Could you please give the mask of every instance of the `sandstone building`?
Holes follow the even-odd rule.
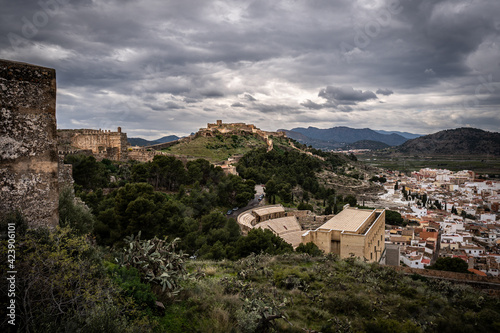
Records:
[[[385,248],[384,232],[385,228],[385,210],[381,209],[371,210],[364,210],[355,208],[351,208],[347,206],[345,209],[315,230],[308,231],[302,235],[302,244],[312,242],[326,253],[333,253],[338,255],[342,258],[346,258],[352,255],[366,260],[370,262],[376,262],[380,260]]]
[[[58,165],[56,119],[56,74],[54,69],[46,68],[23,63],[0,60],[0,220],[12,210],[19,209],[31,227],[42,226],[56,226],[58,222],[58,198],[59,194],[58,179]]]
[[[256,228],[267,229],[284,240],[295,248],[301,244],[301,236],[304,232],[294,212],[285,212],[284,206],[278,205],[274,205],[272,206],[266,206],[258,207],[243,213],[238,216],[238,223],[241,229],[244,234],[248,233],[251,229]]]
[[[90,129],[64,130],[58,130],[59,151],[63,154],[67,154],[69,152],[82,151],[86,151],[90,152],[98,159],[106,158],[112,160],[119,161],[128,159],[128,147],[127,134],[122,132],[120,127],[118,127],[117,131],[113,132],[109,130],[94,130]]]

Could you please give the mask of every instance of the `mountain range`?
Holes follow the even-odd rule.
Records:
[[[397,134],[404,137],[408,139],[414,139],[419,137],[423,135],[420,134],[416,134],[407,132],[395,131],[376,130],[373,130],[376,132],[382,134]]]
[[[356,129],[342,126],[325,129],[321,129],[314,127],[303,128],[303,127],[294,128],[290,130],[281,129],[277,131],[284,131],[287,136],[304,144],[312,146],[319,149],[336,149],[345,147],[347,145],[352,146],[355,142],[358,149],[366,148],[370,149],[374,149],[374,142],[379,142],[389,146],[395,146],[400,145],[407,141],[409,137],[417,137],[420,135],[404,132],[399,132],[375,131],[368,128],[360,129]],[[375,144],[379,149],[384,147]]]
[[[142,138],[128,138],[128,142],[133,146],[148,146],[163,143],[179,140],[179,137],[175,135],[171,135],[169,136],[165,136],[159,139],[150,141]]]
[[[442,131],[407,141],[400,146],[395,148],[396,152],[415,155],[490,155],[500,156],[500,133],[494,132],[490,132],[479,129],[471,128],[459,128]]]

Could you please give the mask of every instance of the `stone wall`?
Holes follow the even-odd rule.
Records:
[[[71,164],[64,164],[64,156],[59,155],[59,167],[58,178],[59,186],[61,190],[65,187],[67,187],[73,189],[74,184],[74,180],[72,175],[73,169],[73,165]]]
[[[112,160],[119,161],[128,159],[128,143],[126,133],[122,133],[119,126],[117,131],[113,132],[109,130],[95,130],[89,129],[67,130],[59,130],[58,132],[59,150],[64,152],[76,149],[83,150],[91,150],[93,155],[98,159],[106,158]]]
[[[223,123],[222,120],[217,120],[216,124],[207,124],[207,128],[201,128],[196,134],[197,137],[201,136],[204,137],[212,137],[218,134],[226,134],[251,133],[264,140],[270,145],[268,141],[270,136],[282,137],[286,137],[285,132],[269,132],[258,129],[255,125],[251,124],[239,123]]]
[[[23,63],[0,60],[0,218],[4,217],[9,211],[19,208],[31,227],[42,226],[56,226],[58,222],[58,164],[56,122],[56,77],[55,70]]]

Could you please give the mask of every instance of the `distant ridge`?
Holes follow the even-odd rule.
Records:
[[[327,141],[316,139],[311,138],[299,132],[292,131],[283,129],[279,129],[278,132],[285,132],[286,136],[308,146],[311,146],[317,149],[333,150],[339,148],[343,147],[343,144],[337,142],[331,141]]]
[[[142,138],[128,138],[128,142],[133,146],[146,146],[163,143],[174,141],[175,141],[179,139],[179,137],[175,135],[171,135],[169,136],[165,136],[159,139],[150,141]]]
[[[458,128],[456,129],[445,130],[436,133],[409,140],[400,146],[396,148],[397,152],[408,154],[439,155],[485,155],[490,154],[500,156],[500,133],[496,132],[490,132],[479,129],[471,128]]]
[[[379,141],[365,140],[361,140],[350,144],[346,144],[343,148],[344,149],[363,149],[378,150],[387,148],[391,147],[387,144]]]
[[[417,138],[423,136],[422,134],[416,134],[407,132],[393,131],[377,130],[373,130],[376,132],[382,134],[387,134],[385,135],[393,134],[397,134],[407,139],[412,139]]]
[[[313,127],[303,128],[299,127],[291,130],[291,131],[300,133],[309,138],[334,143],[352,143],[364,140],[377,141],[382,142],[390,146],[395,146],[400,145],[407,141],[408,139],[400,135],[392,133],[393,134],[382,134],[368,128],[361,129],[357,129],[346,127],[335,127],[327,129],[321,129]]]

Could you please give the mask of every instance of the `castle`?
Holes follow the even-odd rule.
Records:
[[[252,124],[238,123],[223,123],[222,120],[217,120],[215,124],[208,123],[206,128],[201,128],[196,135],[201,136],[214,136],[220,133],[222,134],[233,133],[253,133],[266,140],[271,136],[280,137],[285,137],[285,132],[270,132],[261,130]]]
[[[111,160],[120,161],[128,159],[128,147],[127,134],[122,132],[119,126],[116,133],[109,130],[95,130],[89,129],[67,130],[58,130],[58,148],[61,155],[65,155],[69,153],[87,152],[90,153],[98,159],[106,158]]]

